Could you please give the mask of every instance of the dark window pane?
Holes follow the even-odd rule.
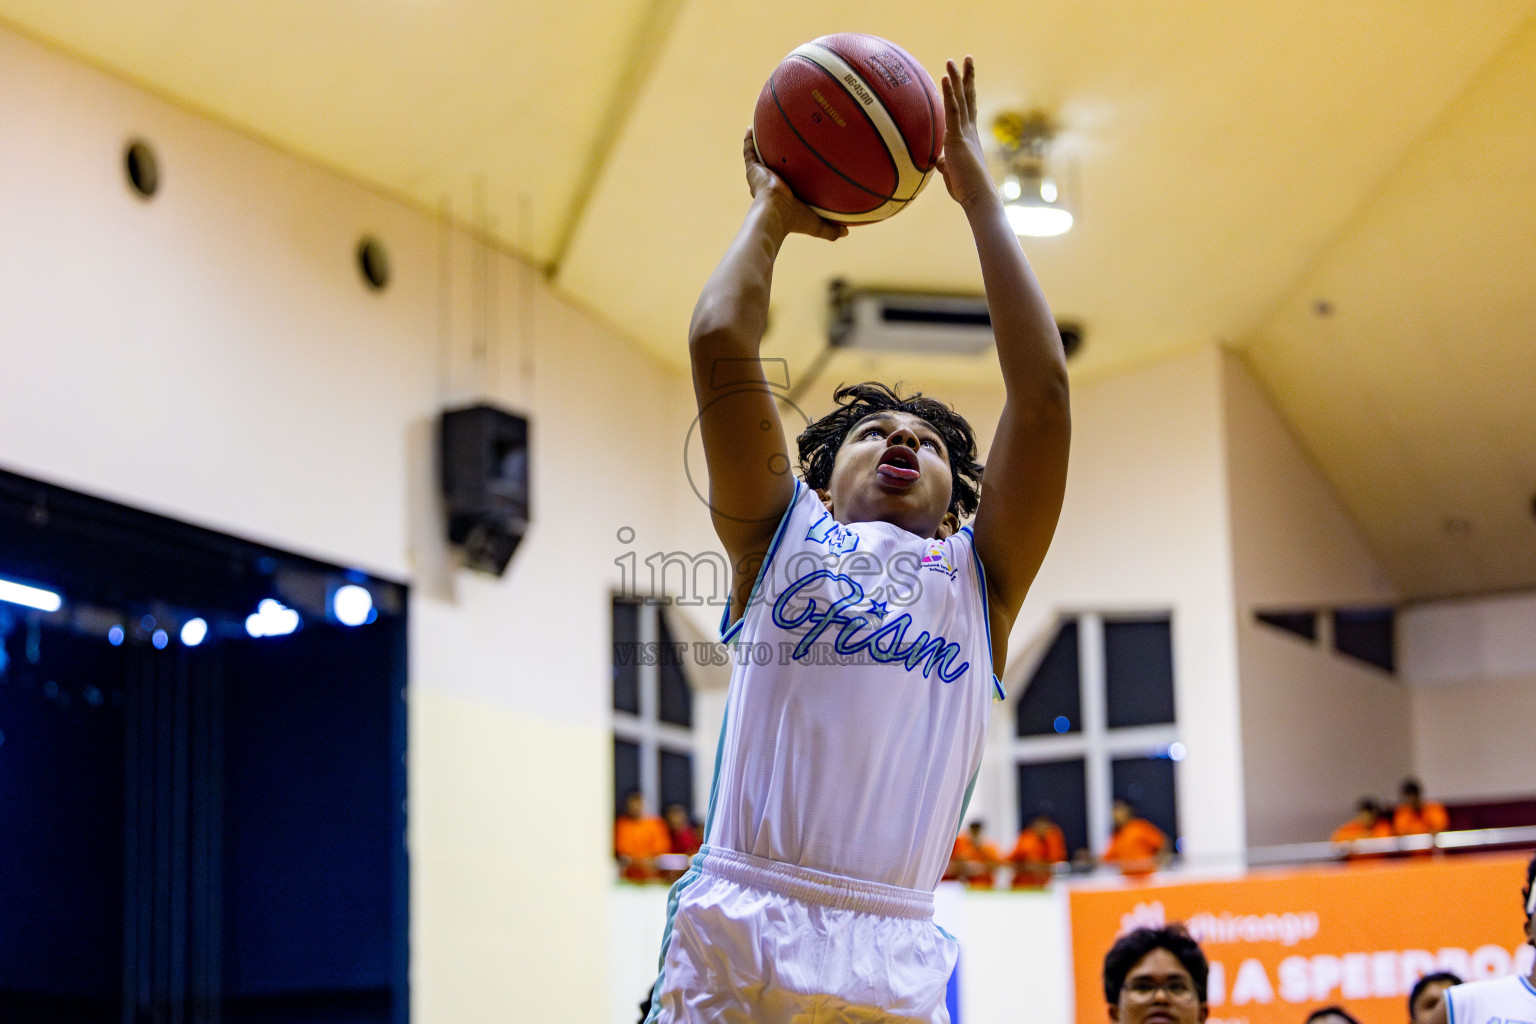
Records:
[[[640,711],[639,692],[639,664],[640,660],[639,627],[640,604],[616,600],[613,603],[612,625],[613,637],[613,709],[638,715]]]
[[[1141,620],[1105,620],[1104,626],[1106,699],[1106,720],[1109,728],[1168,723],[1175,721],[1170,622],[1166,617]]]
[[[1114,798],[1129,801],[1136,809],[1137,815],[1150,821],[1170,837],[1170,841],[1176,841],[1179,835],[1175,783],[1175,762],[1166,757],[1154,758],[1139,757],[1119,759],[1112,761],[1112,789]]]
[[[1036,669],[1016,707],[1016,735],[1020,737],[1047,734],[1081,732],[1080,679],[1078,649],[1078,624],[1074,618],[1063,622],[1045,655]]]
[[[640,770],[640,746],[636,743],[614,737],[614,783],[615,817],[622,811],[627,794],[641,789]]]
[[[1394,641],[1394,610],[1390,608],[1336,610],[1333,615],[1334,645],[1339,652],[1367,662],[1389,672],[1395,672]]]
[[[694,813],[693,796],[693,767],[691,754],[661,748],[659,754],[659,791],[661,795],[660,805],[663,810],[672,804],[681,804],[688,812],[691,817]]]
[[[684,658],[675,647],[665,614],[658,614],[660,648],[659,653],[659,717],[661,721],[691,728],[691,692],[683,667]]]
[[[1256,620],[1267,625],[1286,631],[1314,642],[1317,637],[1317,613],[1313,611],[1270,611],[1254,613]]]
[[[1017,764],[1017,781],[1020,827],[1024,827],[1038,814],[1048,814],[1062,830],[1069,855],[1087,847],[1088,839],[1084,761],[1079,759],[1053,762]]]

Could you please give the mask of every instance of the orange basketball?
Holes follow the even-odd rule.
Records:
[[[924,188],[942,150],[945,117],[934,79],[904,50],[888,40],[868,34],[846,33],[824,36],[797,48],[777,66],[760,93],[754,116],[754,138],[759,159],[785,181],[798,198],[826,220],[846,224],[868,223],[886,219],[903,209]]]

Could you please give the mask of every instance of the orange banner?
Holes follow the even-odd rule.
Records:
[[[1101,978],[1103,956],[1119,935],[1133,928],[1182,921],[1200,942],[1210,962],[1210,1024],[1299,1024],[1313,1008],[1340,1003],[1364,1024],[1401,1024],[1407,1017],[1406,999],[1416,978],[1435,970],[1449,970],[1468,980],[1529,972],[1534,952],[1524,941],[1520,896],[1529,854],[1454,857],[1248,874],[1242,879],[1172,885],[1151,884],[1103,890],[1073,890],[1070,905],[1078,1024],[1101,1024],[1108,1020]]]

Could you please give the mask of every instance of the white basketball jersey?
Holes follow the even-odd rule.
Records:
[[[1499,979],[1471,982],[1449,988],[1445,992],[1448,1024],[1536,1024],[1536,990],[1527,977],[1511,975]]]
[[[924,539],[886,522],[838,524],[810,489],[798,481],[743,616],[721,633],[735,659],[706,829],[706,844],[804,867],[907,888],[933,890],[946,866],[982,755],[991,701],[1003,696],[993,668],[984,578],[968,526],[944,541]]]

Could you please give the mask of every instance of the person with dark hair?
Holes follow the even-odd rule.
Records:
[[[1002,860],[996,845],[984,836],[984,822],[978,820],[970,823],[967,831],[957,836],[951,856],[950,866],[944,877],[956,879],[973,888],[990,889],[995,888],[995,872]]]
[[[1054,535],[1065,490],[1070,429],[1065,354],[1055,320],[1005,215],[979,134],[973,62],[949,62],[942,84],[944,127],[938,169],[971,229],[986,294],[1005,398],[981,488],[974,432],[948,405],[874,382],[836,389],[832,413],[810,425],[797,443],[803,480],[793,475],[776,392],[760,355],[775,264],[790,234],[839,239],[848,229],[821,219],[759,157],[750,131],[741,149],[752,202],[744,222],[701,293],[690,327],[689,343],[712,521],[734,574],[720,639],[736,649],[703,846],[673,891],[650,1018],[667,1023],[808,1019],[945,1021],[945,990],[958,956],[958,943],[933,922],[933,901],[980,765],[992,700],[999,698],[1009,632]]]
[[[1054,878],[1056,864],[1067,862],[1068,856],[1064,836],[1061,829],[1048,814],[1042,812],[1035,815],[1020,833],[1009,858],[1014,868],[1012,888],[1042,888]]]
[[[1201,948],[1180,924],[1173,924],[1160,928],[1140,928],[1121,936],[1105,955],[1102,978],[1109,1019],[1117,1024],[1144,1024],[1150,1020],[1166,1024],[1200,1024],[1208,1017],[1207,991],[1209,964]]]
[[[636,882],[656,881],[659,876],[656,858],[670,851],[672,840],[666,824],[661,818],[648,814],[644,795],[637,789],[628,792],[625,796],[621,813],[616,817],[614,833],[614,853],[623,879]]]
[[[1423,800],[1421,786],[1416,779],[1408,778],[1401,783],[1399,801],[1393,813],[1392,826],[1397,836],[1430,835],[1443,831],[1448,827],[1449,819],[1445,807],[1437,802]],[[1433,846],[1414,852],[1426,855],[1433,853]]]
[[[1361,1024],[1358,1020],[1339,1005],[1332,1005],[1313,1010],[1302,1024]]]
[[[1100,859],[1103,863],[1118,865],[1125,876],[1136,878],[1148,876],[1164,865],[1172,853],[1167,835],[1153,823],[1137,815],[1135,806],[1126,799],[1115,799],[1112,808],[1112,821],[1114,828],[1109,842]]]
[[[1375,838],[1389,838],[1395,834],[1391,824],[1383,815],[1377,801],[1370,797],[1362,797],[1357,803],[1354,817],[1334,831],[1330,841],[1343,846],[1346,860],[1357,861],[1379,859],[1386,856],[1386,852],[1358,853],[1348,846],[1356,840]]]
[[[1428,1014],[1427,1024],[1486,1024],[1498,1020],[1513,1022],[1536,1021],[1536,964],[1532,966],[1530,976],[1512,974],[1501,978],[1470,982],[1446,988],[1441,1003]],[[1536,855],[1527,866],[1525,884],[1520,894],[1525,921],[1524,930],[1526,942],[1536,947]]]
[[[1447,970],[1424,975],[1414,984],[1408,998],[1409,1024],[1429,1024],[1435,1012],[1441,1005],[1445,989],[1462,983],[1462,979],[1457,975]]]

